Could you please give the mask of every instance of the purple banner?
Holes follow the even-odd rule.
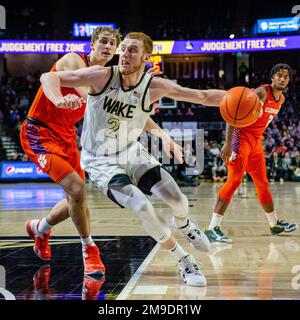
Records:
[[[154,41],[154,46],[159,44],[161,45],[165,43],[168,44],[165,48],[169,49],[164,53],[173,54],[184,54],[188,53],[199,54],[235,52],[249,52],[262,51],[281,50],[300,49],[300,36],[281,36],[279,37],[243,38],[239,39],[204,40],[190,40],[186,41],[182,40],[178,41]],[[69,52],[86,53],[90,52],[90,41],[71,41],[25,40],[0,40],[0,53],[23,54],[27,54],[31,53],[38,54],[64,54]]]
[[[90,41],[63,41],[57,40],[59,41],[39,40],[0,40],[0,53],[21,54],[64,54],[69,52],[86,53],[90,53]]]
[[[251,38],[233,39],[211,40],[205,40],[175,41],[172,52],[172,54],[197,53],[216,53],[237,52],[241,52],[246,51],[250,52],[261,51],[278,50],[300,49],[300,36],[286,36],[284,37],[273,37]]]

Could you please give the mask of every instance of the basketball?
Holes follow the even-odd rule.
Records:
[[[260,114],[261,107],[260,102],[258,97],[254,91],[246,87],[238,86],[239,87],[234,87],[227,91],[227,92],[220,102],[220,112],[222,117],[229,125],[241,128],[249,126],[255,122],[256,122]]]

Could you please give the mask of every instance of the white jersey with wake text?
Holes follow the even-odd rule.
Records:
[[[143,130],[152,110],[152,106],[150,104],[149,91],[148,89],[152,78],[149,74],[144,73],[140,81],[135,87],[125,90],[122,86],[120,73],[116,65],[111,68],[111,77],[103,90],[98,94],[89,94],[88,96],[84,119],[81,141],[82,148],[91,155],[98,156],[114,154],[122,150],[138,139]]]

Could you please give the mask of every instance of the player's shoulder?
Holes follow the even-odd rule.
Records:
[[[267,95],[268,92],[267,87],[269,85],[262,85],[258,86],[255,90],[256,92],[263,95]]]
[[[260,86],[255,89],[255,91],[258,96],[260,100],[265,101],[267,97],[268,93],[266,85],[262,85]]]
[[[61,71],[76,70],[87,66],[85,62],[79,54],[72,52],[65,54],[63,57],[56,62],[56,69],[59,71]]]

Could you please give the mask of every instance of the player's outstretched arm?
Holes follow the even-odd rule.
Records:
[[[156,101],[163,97],[168,97],[175,100],[182,101],[209,106],[219,106],[221,100],[226,92],[225,90],[212,89],[206,90],[200,90],[183,87],[167,79],[155,78],[151,81],[150,88],[150,96],[151,102]]]
[[[75,95],[70,94],[65,97],[63,97],[60,87],[89,87],[98,92],[103,88],[110,74],[110,69],[105,68],[98,66],[91,66],[93,67],[78,69],[80,70],[68,71],[50,72],[42,74],[40,80],[45,94],[50,101],[56,106],[60,108],[67,108],[76,109],[82,106],[83,99]]]
[[[86,67],[86,65],[84,61],[81,56],[76,53],[72,52],[66,54],[56,62],[56,70],[59,71],[68,71],[77,70]],[[84,87],[75,87],[76,90],[80,95],[83,99],[87,99],[88,92],[88,88]]]

